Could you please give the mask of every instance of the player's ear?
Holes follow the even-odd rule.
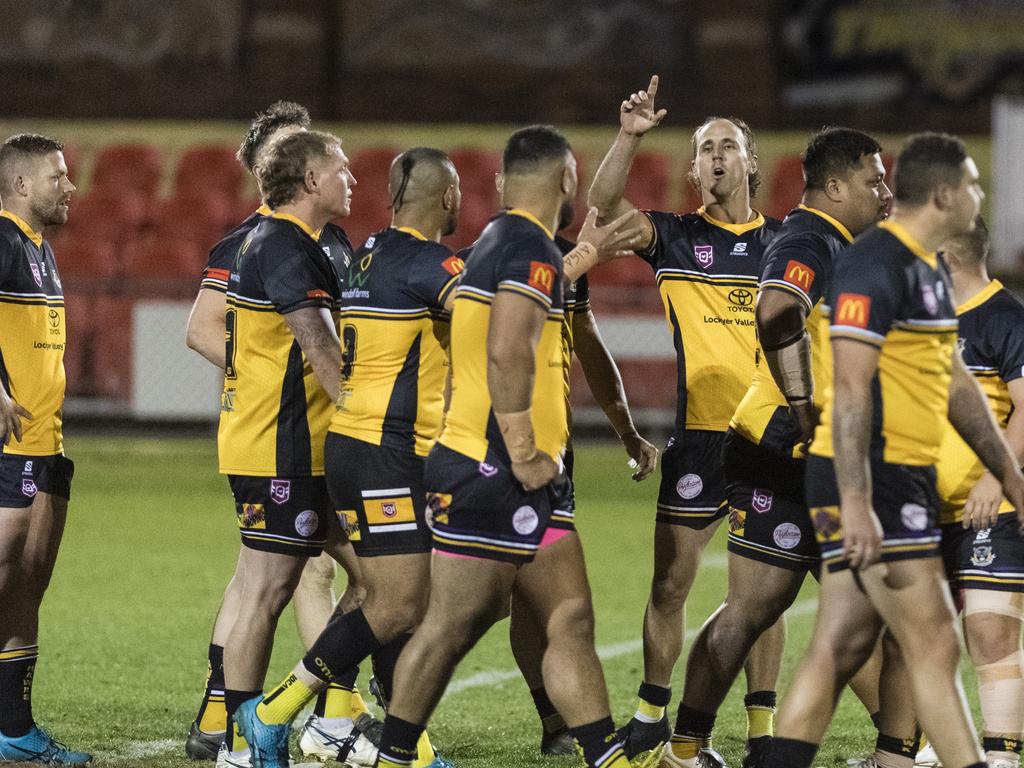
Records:
[[[455,196],[455,187],[453,183],[447,187],[444,192],[442,198],[442,206],[445,211],[449,211],[453,209]]]
[[[829,176],[826,181],[824,188],[827,197],[832,201],[840,204],[845,196],[845,189],[843,181],[834,176]]]
[[[758,170],[759,164],[758,156],[755,154],[751,154],[749,157],[749,170],[748,175],[752,176],[756,174]]]
[[[567,196],[574,194],[573,183],[574,180],[572,170],[567,164],[563,169],[561,179],[561,185],[560,187],[563,194]]]
[[[304,183],[305,191],[309,193],[315,193],[319,191],[319,181],[317,169],[313,167],[307,167],[304,176]]]
[[[499,195],[503,193],[505,178],[503,172],[499,172],[495,174],[495,186],[497,191]]]
[[[941,211],[947,211],[955,206],[955,189],[950,185],[945,183],[941,183],[937,185],[933,194],[933,201],[936,207]]]

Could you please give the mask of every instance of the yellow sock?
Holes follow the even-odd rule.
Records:
[[[408,768],[408,764],[394,762],[381,755],[379,756],[377,764],[378,768]]]
[[[280,684],[266,695],[263,701],[257,705],[256,714],[265,724],[286,724],[291,723],[301,710],[314,696],[310,687],[297,678],[296,674],[291,674]]]
[[[324,691],[324,718],[353,718],[353,691],[333,683]]]
[[[368,714],[369,710],[357,687],[352,690],[351,695],[350,716],[353,720],[362,714]]]
[[[637,719],[646,722],[655,723],[660,721],[665,715],[666,707],[652,704],[640,698],[636,714]]]
[[[670,743],[670,749],[674,757],[681,759],[695,759],[698,755],[700,750],[703,745],[704,739],[700,738],[694,738],[673,734]]]
[[[424,768],[434,762],[436,756],[426,730],[420,736],[417,745],[417,756],[413,764],[413,768]]]
[[[226,730],[227,725],[227,714],[224,695],[211,695],[206,698],[203,706],[202,713],[199,719],[199,729],[205,733],[217,733]]]
[[[622,751],[609,762],[602,764],[601,768],[631,768],[631,764]]]
[[[767,736],[773,736],[774,708],[758,706],[746,706],[747,720],[747,739],[750,740]]]
[[[242,752],[248,749],[248,745],[244,737],[240,733],[237,724],[232,723],[231,734],[231,738],[228,746],[230,752]]]

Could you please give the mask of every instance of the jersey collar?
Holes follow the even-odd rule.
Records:
[[[879,223],[878,227],[887,231],[896,238],[909,250],[916,256],[924,261],[933,269],[937,268],[937,257],[935,253],[926,251],[908,231],[902,225],[890,219]]]
[[[269,206],[264,203],[257,208],[256,213],[263,216],[271,216],[273,212]]]
[[[270,214],[272,218],[289,221],[297,226],[314,240],[318,241],[323,230],[314,230],[303,221],[294,215],[275,211]]]
[[[512,208],[507,210],[508,214],[522,217],[532,222],[542,229],[550,240],[554,240],[554,233],[530,212],[520,208]]]
[[[710,216],[706,211],[705,206],[702,206],[695,212],[709,223],[715,226],[728,231],[735,235],[740,235],[764,225],[765,221],[763,214],[755,210],[756,215],[754,219],[749,222],[739,224],[722,221]]]
[[[1,210],[0,216],[11,220],[36,247],[41,247],[43,240],[42,234],[36,232],[30,225],[17,215],[7,210]]]
[[[956,313],[958,316],[978,307],[985,303],[1004,287],[999,280],[992,279],[986,287],[973,296],[957,306]]]
[[[418,240],[425,241],[429,239],[426,236],[416,228],[403,226],[404,227],[395,227],[396,230],[410,235]]]
[[[823,211],[806,205],[802,203],[798,205],[799,209],[809,212],[821,218],[833,226],[843,237],[848,243],[852,242],[854,237],[844,225],[836,219]]]

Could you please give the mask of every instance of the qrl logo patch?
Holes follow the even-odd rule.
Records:
[[[397,504],[393,502],[383,502],[381,505],[381,510],[384,516],[391,518],[396,516],[398,511]]]
[[[752,507],[754,511],[760,514],[765,514],[771,510],[773,503],[773,493],[754,488],[752,495]]]
[[[530,261],[530,273],[528,285],[544,293],[547,296],[551,298],[557,273],[556,269],[552,266],[542,262]]]
[[[276,504],[281,505],[285,504],[290,498],[290,480],[286,480],[272,479],[270,485],[270,497]]]
[[[867,328],[870,310],[871,298],[865,295],[853,293],[841,293],[838,298],[836,314],[836,324],[862,328]]]
[[[783,280],[802,289],[805,293],[809,292],[814,282],[816,275],[815,271],[801,262],[794,260],[788,260]]]
[[[481,475],[488,478],[493,477],[498,474],[498,468],[495,466],[485,462],[480,462],[478,466],[478,470]]]
[[[699,265],[706,269],[712,265],[714,260],[713,246],[709,245],[694,245],[694,255]]]
[[[454,254],[444,260],[441,265],[448,273],[454,276],[460,274],[464,269],[464,260]]]
[[[38,491],[36,484],[33,478],[22,478],[22,492],[25,497],[34,497]]]

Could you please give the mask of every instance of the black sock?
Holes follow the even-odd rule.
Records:
[[[660,707],[667,707],[671,699],[671,688],[642,682],[638,691],[638,698],[652,705]]]
[[[982,762],[977,763],[965,767],[968,768],[988,768],[987,763],[983,762]]]
[[[913,737],[906,739],[885,735],[879,732],[876,741],[876,750],[905,757],[913,758],[917,755],[918,737]]]
[[[1020,754],[1022,750],[1022,744],[1021,740],[1005,737],[989,737],[987,736],[982,738],[982,747],[984,752],[1010,752]]]
[[[777,705],[777,695],[775,691],[767,690],[748,693],[744,699],[744,707],[762,707],[774,709]]]
[[[876,730],[880,730],[880,712],[875,712],[870,714],[870,718]]]
[[[205,732],[216,732],[224,729],[221,721],[225,707],[224,702],[224,691],[225,685],[223,663],[223,647],[212,643],[208,647],[208,666],[206,683],[203,698],[194,722]]]
[[[262,690],[248,691],[225,689],[225,704],[229,720],[233,717],[238,708],[246,701],[263,694]]]
[[[411,765],[417,754],[417,743],[426,727],[409,722],[388,714],[385,720],[383,733],[379,752],[380,766],[390,766],[394,765],[403,766]]]
[[[369,625],[361,608],[352,611],[342,615],[335,614],[303,659],[304,667],[313,675],[327,683],[334,681],[379,648],[380,644]]]
[[[612,763],[618,758],[625,759],[621,741],[617,739],[615,726],[610,716],[583,726],[569,729],[583,750],[586,763],[589,768],[598,768]]]
[[[375,651],[372,658],[374,674],[377,682],[378,690],[386,708],[392,697],[394,689],[394,673],[399,658],[403,650],[413,635],[410,633],[403,633],[382,646]]]
[[[32,684],[38,653],[38,646],[4,650],[0,659],[0,731],[7,737],[15,738],[26,735],[31,729],[33,724],[31,701]]]
[[[538,715],[545,733],[554,734],[564,730],[566,726],[564,720],[550,699],[544,686],[530,690]]]
[[[775,737],[767,749],[760,768],[810,768],[818,749],[818,745],[794,739]]]
[[[678,708],[674,734],[695,739],[705,739],[710,737],[716,720],[716,714],[703,712],[689,707],[681,703]]]
[[[212,689],[222,693],[225,687],[225,683],[223,661],[224,649],[221,645],[210,644],[208,648],[208,666],[207,695]]]

